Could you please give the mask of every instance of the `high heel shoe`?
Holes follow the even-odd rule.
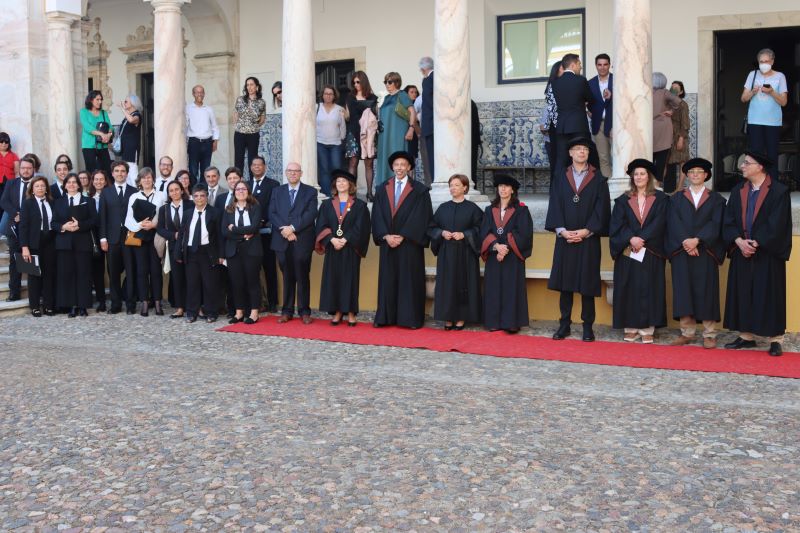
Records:
[[[144,301],[146,302],[142,302],[141,310],[140,314],[143,318],[149,316],[149,306],[148,302]]]
[[[163,316],[164,314],[161,303],[160,301],[156,301],[155,304],[155,314],[159,316]]]

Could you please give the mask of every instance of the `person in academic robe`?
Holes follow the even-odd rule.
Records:
[[[429,189],[423,184],[410,179],[408,174],[415,167],[411,157],[406,151],[397,151],[389,157],[388,164],[393,170],[394,176],[376,188],[372,214],[372,234],[374,242],[380,248],[377,309],[373,325],[377,327],[395,325],[416,329],[423,326],[425,318],[425,303],[426,299],[424,249],[429,245],[428,228],[433,215]]]
[[[183,185],[176,180],[168,183],[166,190],[168,201],[158,209],[157,233],[166,240],[165,263],[169,260],[169,284],[171,288],[173,313],[169,316],[172,319],[185,317],[186,297],[186,280],[185,265],[181,260],[181,249],[179,239],[180,230],[187,211],[191,210],[194,204],[190,199]]]
[[[711,349],[716,347],[716,324],[720,319],[719,266],[723,263],[726,249],[722,236],[722,225],[726,201],[718,192],[710,190],[703,184],[711,178],[712,162],[702,158],[693,158],[682,165],[682,171],[688,178],[690,187],[678,191],[670,199],[668,211],[665,249],[671,264],[673,302],[673,317],[680,322],[681,334],[672,343],[675,347],[693,343],[698,322],[702,322],[704,330],[702,335],[704,348]]]
[[[194,208],[184,212],[179,240],[181,244],[182,254],[181,260],[185,265],[187,289],[185,318],[188,323],[196,322],[201,306],[208,323],[216,322],[218,315],[218,300],[219,270],[217,266],[221,263],[219,239],[221,224],[219,212],[209,204],[206,184],[201,183],[195,186],[193,193]]]
[[[723,239],[728,247],[730,260],[724,322],[725,327],[739,332],[737,339],[724,347],[729,349],[752,348],[756,346],[755,336],[767,337],[770,343],[769,356],[781,356],[786,325],[786,263],[790,257],[792,241],[792,227],[791,206],[788,188],[767,174],[773,162],[763,154],[747,150],[741,168],[745,180],[732,189],[725,212],[723,226]]]
[[[521,328],[529,324],[525,261],[532,254],[533,238],[533,223],[529,210],[518,198],[519,182],[511,176],[500,174],[495,176],[494,183],[496,195],[490,206],[485,209],[479,237],[481,241],[480,254],[485,263],[484,280],[484,326],[491,331],[503,330],[509,333],[517,333]]]
[[[365,257],[369,243],[371,226],[369,210],[366,203],[356,197],[357,177],[342,169],[335,169],[331,174],[333,181],[333,192],[331,198],[321,203],[316,225],[316,241],[315,250],[324,256],[320,295],[320,310],[334,316],[330,324],[336,326],[341,322],[343,315],[347,315],[348,326],[357,326],[356,316],[359,311],[359,288],[361,259]]]
[[[434,320],[443,321],[445,330],[462,330],[466,322],[477,323],[481,322],[481,308],[480,267],[479,263],[480,247],[479,234],[484,213],[477,205],[465,198],[470,186],[469,178],[462,174],[453,174],[448,183],[452,200],[442,203],[435,212],[429,232],[431,250],[437,258],[437,263],[434,305]]]
[[[100,192],[100,223],[98,229],[101,249],[106,253],[108,271],[111,306],[108,310],[109,315],[121,312],[123,300],[125,302],[127,314],[133,314],[135,310],[135,282],[134,256],[132,247],[125,246],[127,231],[125,224],[130,197],[138,191],[128,184],[128,164],[123,161],[114,161],[111,166],[112,184]],[[122,273],[125,272],[126,281],[123,286]]]
[[[635,159],[628,164],[627,172],[630,177],[630,189],[615,199],[609,227],[610,249],[614,264],[613,328],[624,329],[624,341],[631,342],[641,339],[644,344],[653,344],[655,328],[666,326],[666,291],[665,268],[666,256],[664,241],[669,197],[656,188],[655,169],[652,162],[645,159]]]
[[[224,209],[222,219],[223,255],[227,261],[227,274],[229,279],[234,308],[234,315],[229,321],[230,325],[240,322],[251,324],[258,322],[261,299],[260,284],[257,282],[261,266],[262,244],[258,231],[261,225],[261,208],[245,182],[240,181],[233,186],[230,193],[234,198]],[[250,315],[245,317],[245,311]]]
[[[302,169],[299,163],[291,162],[287,165],[285,173],[288,182],[275,189],[271,194],[268,217],[272,226],[271,247],[276,253],[283,278],[283,305],[278,323],[286,323],[293,317],[295,308],[295,295],[297,299],[297,311],[304,324],[312,323],[310,307],[310,272],[311,258],[315,244],[315,221],[318,209],[316,189],[301,182]]]
[[[572,164],[555,172],[551,190],[545,226],[547,230],[555,232],[556,236],[551,272],[547,288],[560,292],[560,324],[553,336],[553,340],[562,340],[570,335],[574,292],[581,295],[582,341],[594,342],[595,298],[601,296],[600,266],[601,254],[600,237],[608,234],[608,227],[610,215],[610,200],[607,180],[598,169],[588,163],[591,141],[584,137],[570,139],[567,147]]]
[[[141,303],[140,315],[146,317],[149,313],[149,302],[151,298],[154,302],[156,315],[163,315],[161,303],[163,284],[162,266],[155,247],[154,242],[158,220],[158,210],[165,202],[166,195],[155,189],[155,180],[153,172],[149,167],[144,167],[139,171],[136,181],[139,191],[129,198],[127,214],[125,224],[126,228],[131,232],[141,241],[139,246],[133,246],[137,284],[138,298]]]
[[[96,312],[107,312],[106,301],[106,288],[105,284],[106,268],[106,253],[102,250],[100,240],[99,228],[101,220],[98,214],[95,225],[92,229],[91,234],[93,241],[92,270],[92,284],[97,305]],[[102,190],[108,186],[108,177],[106,171],[101,169],[96,169],[91,175],[90,184],[88,190],[88,196],[94,203],[96,211],[99,214],[101,210],[101,196]]]
[[[23,260],[30,263],[33,256],[37,256],[41,275],[28,275],[28,288],[29,306],[34,317],[41,317],[43,313],[49,316],[54,315],[56,262],[55,235],[52,224],[53,218],[53,207],[48,184],[46,178],[39,176],[32,179],[28,192],[22,206],[18,228],[19,240]]]
[[[53,203],[53,226],[56,231],[55,244],[57,259],[57,306],[69,309],[69,317],[87,316],[87,308],[91,307],[91,263],[93,246],[91,232],[96,223],[97,216],[94,202],[82,194],[82,188],[77,174],[71,173],[64,180],[65,195]]]

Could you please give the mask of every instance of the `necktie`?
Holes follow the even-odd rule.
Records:
[[[243,218],[244,213],[244,209],[237,209],[239,215],[237,223],[238,228],[239,227],[243,227],[245,226],[244,221],[244,216]]]
[[[41,200],[41,209],[42,227],[42,231],[48,231],[50,226],[46,208],[45,207],[45,200]]]
[[[180,228],[180,224],[179,207],[173,206],[174,210],[173,223],[176,230]]]
[[[166,181],[164,180],[162,180],[159,190],[161,192],[165,191],[164,190],[164,187],[166,183]]]
[[[256,180],[253,189],[253,194],[257,194],[256,195],[260,193],[260,186],[261,180]]]
[[[296,191],[297,193],[296,189],[290,189],[290,206],[294,207],[293,206],[295,201]]]
[[[396,208],[399,202],[400,197],[402,192],[402,181],[398,180],[396,182],[396,188],[394,201],[395,207]]]
[[[119,200],[121,203],[124,199],[123,187],[122,186],[118,186],[118,191],[119,189],[118,196]]]
[[[20,201],[20,210],[27,191],[28,183],[27,181],[23,181],[22,183]]]
[[[70,207],[74,206],[74,197],[71,196],[70,199]]]
[[[197,251],[197,250],[201,244],[201,235],[203,215],[203,211],[198,211],[197,214],[198,216],[193,234],[191,247],[189,248],[193,251]]]
[[[215,188],[214,190],[213,188],[209,190],[209,203],[213,205],[214,204],[215,194]]]

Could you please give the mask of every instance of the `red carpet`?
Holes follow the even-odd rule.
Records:
[[[785,352],[782,357],[770,357],[766,352],[766,346],[757,350],[706,350],[699,346],[674,347],[662,345],[644,345],[640,343],[604,342],[585,343],[579,340],[554,341],[548,338],[483,331],[446,331],[430,328],[415,330],[393,327],[373,328],[370,323],[361,322],[356,328],[348,327],[344,321],[338,327],[331,327],[328,320],[316,319],[312,324],[306,325],[296,318],[285,324],[277,324],[277,316],[264,317],[255,325],[236,324],[224,327],[218,331],[319,340],[366,345],[390,346],[503,357],[524,358],[642,368],[736,373],[793,378],[800,378],[800,354]]]

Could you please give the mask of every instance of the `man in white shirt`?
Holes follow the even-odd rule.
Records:
[[[197,85],[192,90],[194,102],[186,105],[186,134],[188,145],[189,170],[193,184],[198,177],[202,183],[202,171],[210,166],[212,154],[217,148],[219,136],[219,130],[213,109],[203,103],[205,92],[201,85]]]
[[[172,174],[174,163],[171,157],[167,156],[163,156],[159,161],[159,175],[154,184],[155,189],[162,193],[167,194],[167,185],[174,179]]]

